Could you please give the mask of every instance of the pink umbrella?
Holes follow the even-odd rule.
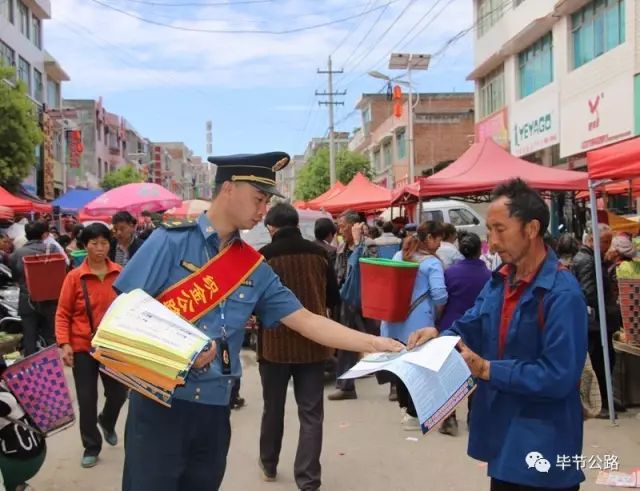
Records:
[[[83,210],[84,214],[91,216],[97,216],[112,215],[121,211],[127,211],[134,215],[138,215],[145,211],[154,212],[164,211],[182,204],[182,200],[177,196],[158,184],[150,183],[133,183],[109,190],[85,206]]]
[[[165,217],[178,218],[183,218],[192,219],[196,218],[204,212],[208,210],[210,206],[210,202],[196,199],[196,200],[185,200],[180,207],[172,208],[165,213]]]

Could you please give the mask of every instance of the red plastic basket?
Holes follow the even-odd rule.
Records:
[[[620,305],[624,331],[627,343],[635,346],[640,346],[640,279],[618,279]]]
[[[419,265],[415,263],[404,262],[378,258],[365,258],[360,260],[362,311],[365,318],[395,322],[404,321],[407,317],[411,302],[413,289]]]
[[[65,257],[61,254],[50,254],[46,255],[40,255],[23,257],[26,284],[31,300],[39,302],[58,299],[67,270]]]

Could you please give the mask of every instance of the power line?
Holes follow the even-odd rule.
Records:
[[[349,29],[347,33],[334,49],[331,54],[333,56],[344,44],[351,36],[354,32],[358,30],[362,23],[361,23],[354,29]],[[365,12],[375,1],[376,0],[369,0],[365,7],[364,8]],[[364,18],[363,21],[364,23]]]
[[[378,24],[387,10],[388,6],[381,11],[379,15],[369,29],[361,39],[351,53],[347,59],[343,64],[343,66],[347,65],[351,60],[367,38],[373,30]]]
[[[220,16],[214,18],[208,17],[203,17],[200,10],[193,10],[194,17],[188,15],[177,18],[175,12],[170,14],[168,10],[165,14],[153,11],[153,19],[170,19],[173,21],[179,21],[186,22],[190,21],[205,22],[220,22]],[[299,20],[304,18],[325,16],[331,13],[335,15],[339,13],[359,11],[365,6],[371,4],[371,0],[354,5],[350,5],[339,9],[326,9],[319,11],[315,11],[298,14],[294,17]],[[244,22],[257,25],[269,25],[269,20],[264,19],[246,19]],[[228,3],[224,5],[231,6],[235,5],[238,3]],[[0,2],[7,0],[0,0]]]
[[[72,32],[87,39],[95,45],[100,48],[107,50],[109,46],[118,50],[128,57],[135,57],[135,53],[96,35],[95,33],[84,26],[68,18],[57,17],[57,20],[65,27]],[[175,78],[170,73],[160,77],[150,66],[141,64],[140,62],[132,63],[128,58],[117,56],[117,59],[131,68],[137,69],[150,74],[158,81],[166,83],[166,77],[181,85],[181,82]],[[209,101],[211,97],[198,87],[192,87],[193,90],[205,98]],[[75,25],[75,28],[69,24]],[[113,52],[109,51],[110,55]],[[86,33],[81,32],[80,29]]]
[[[233,2],[204,2],[196,3],[198,2],[178,3],[166,3],[149,0],[127,0],[127,2],[159,7],[187,7],[191,6],[204,7],[225,6],[229,7],[239,5],[269,3],[273,2],[275,0],[241,0]]]
[[[174,25],[161,22],[138,15],[106,3],[100,0],[90,0],[103,7],[117,12],[121,14],[138,20],[142,22],[174,30],[215,34],[263,34],[278,35],[289,34],[317,29],[359,18],[371,12],[379,10],[401,0],[390,0],[385,4],[354,15],[325,22],[313,25],[283,30],[260,30],[238,29],[212,29],[196,28]]]
[[[324,105],[328,106],[329,118],[329,140],[330,166],[330,181],[331,185],[335,185],[336,179],[335,154],[334,137],[334,106],[340,105],[344,105],[344,101],[334,101],[334,96],[342,96],[346,95],[346,91],[338,91],[334,92],[333,87],[333,75],[343,73],[343,70],[332,70],[332,59],[330,55],[328,58],[328,66],[327,70],[317,70],[318,74],[328,74],[328,91],[324,92],[320,92],[316,91],[316,96],[327,96],[329,100],[317,102],[320,105]]]
[[[405,14],[408,10],[415,2],[417,0],[409,0],[408,2],[399,14],[373,44],[377,44],[381,42],[384,38]],[[365,51],[364,55],[350,68],[353,70],[363,62],[371,53],[371,51]]]

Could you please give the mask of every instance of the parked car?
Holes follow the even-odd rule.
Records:
[[[314,230],[316,221],[321,218],[332,218],[330,214],[324,212],[311,210],[298,210],[299,216],[299,227],[304,238],[311,241],[315,240]],[[271,238],[265,225],[261,222],[252,229],[248,230],[242,230],[241,235],[242,239],[254,248],[258,250],[271,242]]]
[[[431,200],[422,204],[420,219],[420,223],[426,220],[436,221],[453,224],[458,231],[465,231],[477,233],[483,239],[487,236],[487,231],[485,219],[479,214],[468,204],[460,201],[450,200]]]

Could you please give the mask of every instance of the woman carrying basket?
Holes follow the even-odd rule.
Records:
[[[95,223],[88,226],[82,231],[81,239],[85,246],[88,254],[84,262],[68,274],[63,284],[56,314],[56,336],[58,344],[62,350],[64,364],[73,368],[73,372],[80,414],[80,430],[84,451],[81,465],[86,468],[95,466],[102,446],[102,438],[98,429],[98,424],[108,444],[114,446],[118,442],[115,427],[118,416],[127,396],[127,388],[99,370],[99,363],[90,356],[91,339],[108,308],[116,297],[113,285],[122,268],[108,259],[111,235],[109,229],[103,224]],[[106,399],[102,412],[98,415],[97,409],[98,399],[98,375],[101,377]]]
[[[393,259],[420,263],[412,294],[412,303],[406,320],[402,322],[381,322],[381,336],[394,338],[406,344],[410,335],[425,325],[435,325],[437,320],[447,301],[447,291],[445,286],[444,271],[442,264],[436,253],[441,244],[443,233],[442,224],[431,221],[425,221],[417,229],[416,234],[405,239],[402,249],[394,255]],[[406,430],[416,430],[420,429],[416,411],[407,389],[398,377],[394,377],[397,389],[397,399],[401,408],[406,408],[406,413],[403,418],[402,423]]]

